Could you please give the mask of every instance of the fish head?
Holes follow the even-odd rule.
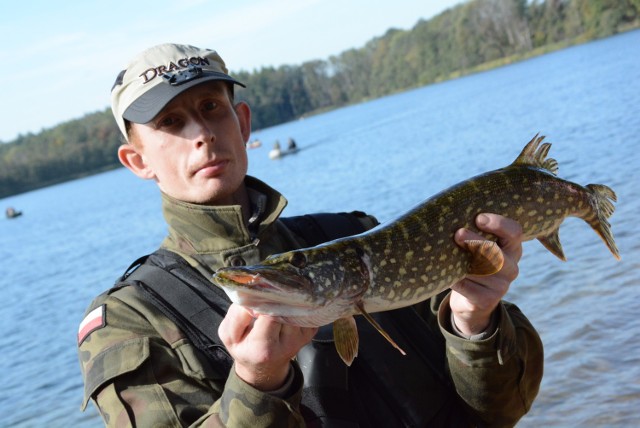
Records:
[[[354,301],[367,290],[369,281],[369,271],[364,251],[357,247],[347,246],[320,246],[312,248],[292,251],[268,257],[258,265],[237,267],[225,267],[218,270],[213,277],[213,282],[224,290],[233,302],[241,305],[257,313],[283,318],[308,315],[312,312],[331,306],[337,313],[353,305]]]

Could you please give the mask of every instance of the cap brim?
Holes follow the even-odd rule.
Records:
[[[211,71],[205,71],[202,77],[197,78],[179,85],[173,85],[163,82],[150,89],[138,98],[123,112],[122,117],[130,122],[143,124],[149,122],[175,97],[185,91],[200,84],[210,81],[225,81],[245,87],[242,83],[225,74]]]

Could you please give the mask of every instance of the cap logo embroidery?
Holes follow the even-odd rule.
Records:
[[[157,77],[169,72],[173,72],[177,70],[186,69],[191,65],[202,66],[210,65],[208,58],[196,57],[191,57],[189,58],[182,58],[175,62],[170,62],[166,65],[162,65],[150,68],[146,70],[138,76],[143,78],[143,85],[148,83]]]

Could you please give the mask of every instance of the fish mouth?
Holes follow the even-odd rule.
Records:
[[[292,273],[264,266],[259,266],[255,267],[231,267],[219,269],[214,275],[214,281],[222,286],[241,287],[251,289],[275,292],[287,292],[297,290],[309,290],[311,287],[311,281],[306,277],[297,273]]]
[[[284,316],[302,313],[310,308],[319,307],[324,303],[312,295],[313,285],[308,278],[296,272],[289,272],[271,268],[266,266],[258,267],[231,267],[219,269],[213,276],[213,282],[224,290],[232,301],[256,312],[269,315]]]

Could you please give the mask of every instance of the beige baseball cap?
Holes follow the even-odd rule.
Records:
[[[214,50],[197,48],[193,46],[169,43],[155,46],[144,51],[137,56],[127,65],[126,69],[120,72],[112,88],[111,100],[113,113],[120,129],[126,139],[125,119],[135,123],[148,123],[175,97],[189,88],[208,81],[217,80],[230,82],[244,87],[245,85],[228,75],[228,71],[222,58]]]

